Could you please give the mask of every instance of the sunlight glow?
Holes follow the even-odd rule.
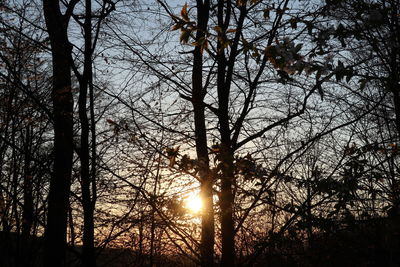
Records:
[[[193,213],[197,213],[201,210],[202,206],[202,200],[198,194],[191,194],[193,195],[189,195],[185,200],[185,204],[186,208],[190,210]]]

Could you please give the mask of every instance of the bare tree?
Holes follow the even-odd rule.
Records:
[[[48,212],[45,236],[45,249],[44,266],[65,266],[66,237],[67,219],[71,179],[73,148],[73,100],[71,84],[71,56],[72,48],[68,38],[68,27],[72,12],[77,1],[71,1],[67,6],[65,14],[61,13],[60,1],[43,0],[43,7],[46,24],[50,40],[52,56],[53,80],[52,98],[53,104],[54,136],[54,165],[53,174],[50,183],[50,188],[48,200]]]

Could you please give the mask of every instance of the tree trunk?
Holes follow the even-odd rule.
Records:
[[[53,72],[53,84],[52,95],[54,127],[54,160],[53,173],[50,182],[50,187],[48,199],[48,208],[47,223],[45,231],[45,247],[44,266],[50,267],[59,266],[65,266],[66,237],[67,219],[72,167],[73,145],[73,99],[71,89],[71,67],[70,63],[71,47],[67,35],[68,20],[62,15],[58,1],[50,0],[43,0],[43,6],[46,23],[51,45]]]
[[[33,201],[32,188],[33,186],[31,169],[30,165],[31,165],[31,134],[30,126],[26,126],[26,130],[24,154],[24,178],[23,197],[24,201],[23,208],[22,237],[29,237],[32,226],[33,220]]]
[[[400,30],[399,19],[398,20],[399,15],[397,11],[399,6],[392,2],[392,8],[394,8],[391,13],[392,21],[392,25],[390,25],[391,35],[391,42],[398,45],[393,45],[391,53],[390,62],[390,70],[388,82],[388,89],[392,92],[395,112],[395,122],[397,133],[398,139],[400,136],[400,73],[398,64],[400,60],[400,47],[399,49],[400,40],[398,35]],[[398,242],[396,243],[400,248],[400,235],[398,234],[400,231],[400,182],[398,179],[394,178],[392,183],[393,199],[394,223],[396,225],[394,233],[396,233]],[[400,265],[400,257],[395,257],[395,262]]]
[[[214,221],[213,198],[213,193],[212,189],[213,183],[213,177],[210,175],[206,128],[205,121],[205,109],[203,101],[205,94],[202,83],[203,79],[203,63],[202,46],[196,46],[194,52],[192,76],[192,102],[194,110],[195,132],[196,149],[201,185],[201,197],[203,202],[203,206],[201,214],[202,223],[200,251],[201,255],[201,266],[206,267],[213,266],[214,260]],[[210,3],[207,1],[197,1],[197,10],[198,14],[197,19],[197,24],[200,30],[197,31],[196,36],[196,40],[199,40],[205,37],[205,32],[208,24]]]
[[[81,147],[79,155],[80,156],[81,174],[82,203],[84,214],[83,243],[82,264],[86,267],[96,267],[96,262],[94,248],[94,198],[92,198],[91,185],[94,181],[93,173],[90,172],[90,154],[89,135],[90,131],[89,124],[89,120],[87,114],[87,104],[88,88],[92,82],[92,41],[91,4],[91,0],[86,0],[85,9],[84,34],[85,43],[84,58],[84,67],[83,74],[80,78],[79,112],[79,116],[81,128]]]
[[[222,170],[221,185],[220,207],[221,209],[221,219],[222,249],[221,266],[234,266],[235,260],[234,232],[233,209],[233,204],[234,198],[232,190],[233,181],[234,177],[233,172],[233,157],[228,151],[229,148],[223,142],[221,145],[222,160],[221,163],[223,171]]]
[[[224,44],[219,41],[217,48],[217,77],[218,109],[219,132],[221,137],[220,152],[220,164],[222,172],[221,181],[220,207],[221,209],[221,233],[222,245],[221,266],[234,266],[235,262],[234,232],[233,211],[233,204],[234,198],[232,190],[232,186],[234,181],[233,162],[233,154],[231,140],[231,133],[229,123],[229,107],[230,85],[231,74],[227,72],[228,65],[224,50]],[[217,22],[221,30],[218,34],[219,40],[223,40],[230,18],[230,10],[231,4],[229,3],[224,7],[224,1],[218,1]],[[231,53],[236,52],[232,50]]]
[[[22,226],[22,241],[23,243],[21,247],[22,251],[21,255],[23,260],[23,266],[32,266],[32,247],[30,235],[33,223],[34,212],[33,203],[33,178],[31,168],[31,148],[32,138],[31,134],[32,132],[31,127],[27,124],[25,133],[24,156],[24,169],[23,192],[23,203]]]
[[[234,238],[235,234],[234,230],[233,211],[234,196],[233,193],[232,188],[234,180],[233,161],[233,153],[231,150],[231,145],[229,124],[228,111],[224,106],[224,101],[220,102],[220,111],[226,111],[223,113],[221,112],[219,120],[220,124],[221,146],[220,144],[221,161],[220,163],[222,171],[221,184],[220,205],[221,213],[222,255],[221,260],[221,266],[234,266],[235,262],[235,255]]]

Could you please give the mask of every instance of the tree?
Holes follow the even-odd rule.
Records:
[[[200,172],[208,169],[213,178],[213,190],[218,197],[218,206],[214,206],[215,214],[219,215],[220,242],[222,252],[221,265],[232,266],[236,256],[234,238],[261,201],[265,198],[272,185],[282,180],[293,165],[291,162],[299,158],[320,139],[338,129],[354,122],[343,120],[341,125],[332,119],[336,115],[321,117],[317,112],[319,105],[323,105],[320,98],[329,98],[322,86],[336,74],[336,70],[329,72],[328,64],[320,57],[307,59],[303,54],[312,53],[314,47],[301,46],[307,39],[307,29],[312,22],[314,13],[296,9],[298,5],[289,7],[289,1],[277,1],[274,5],[260,1],[197,1],[190,5],[181,6],[179,16],[165,1],[157,1],[172,21],[172,30],[180,30],[181,47],[166,37],[161,46],[151,38],[149,42],[131,36],[121,29],[115,30],[122,44],[133,53],[134,62],[142,62],[132,67],[138,73],[149,76],[154,79],[149,88],[159,88],[164,95],[154,106],[151,98],[139,96],[147,104],[140,107],[138,101],[130,103],[122,100],[135,114],[153,127],[167,131],[173,136],[183,136],[188,144],[183,147],[168,147],[166,151],[171,167],[175,166],[197,178],[203,187],[205,181]],[[159,106],[172,106],[176,112],[170,115],[171,125],[156,118]],[[193,108],[192,121],[184,121],[175,114],[180,113],[187,120],[187,112],[179,111],[179,107],[185,107],[184,101],[189,101]],[[145,133],[146,140],[156,142],[158,134]],[[280,156],[274,159],[264,155],[266,149]],[[190,148],[196,150],[197,159],[190,158]],[[202,169],[200,153],[209,166]],[[288,143],[287,148],[278,142],[279,138]],[[165,33],[164,27],[156,40]],[[209,262],[211,258],[203,258],[202,262]],[[202,248],[213,246],[210,242]],[[207,158],[204,150],[207,143]],[[193,129],[188,137],[188,129]],[[125,57],[125,63],[131,60]],[[294,212],[295,219],[299,212]],[[188,80],[187,73],[192,74]]]
[[[4,11],[0,20],[1,25],[0,58],[1,66],[0,70],[1,98],[4,104],[1,109],[0,166],[1,174],[0,186],[1,218],[0,228],[2,232],[5,254],[10,255],[8,259],[1,259],[3,265],[27,266],[38,260],[38,248],[36,244],[37,240],[31,236],[42,231],[44,214],[44,197],[51,166],[51,154],[47,137],[52,129],[48,120],[50,113],[48,107],[50,99],[47,70],[48,62],[42,58],[46,51],[42,37],[44,32],[36,25],[31,24],[25,19],[28,15],[32,21],[38,20],[38,15],[31,11],[35,5],[26,2],[18,3],[4,3]]]
[[[267,76],[269,62],[276,69],[282,83],[293,80],[289,75],[305,67],[305,63],[301,59],[299,53],[301,45],[294,46],[294,40],[283,40],[283,36],[278,33],[278,29],[284,29],[287,20],[294,19],[288,11],[288,1],[276,2],[276,8],[260,1],[218,1],[212,3],[208,11],[213,16],[206,27],[190,20],[186,4],[182,9],[180,18],[172,17],[176,22],[174,29],[181,29],[181,42],[186,44],[193,35],[195,48],[192,74],[195,78],[202,68],[196,64],[203,64],[195,59],[203,51],[209,54],[208,60],[213,62],[205,78],[207,82],[203,89],[204,95],[209,94],[215,97],[215,103],[203,104],[208,107],[215,117],[218,133],[218,142],[214,144],[215,161],[214,178],[219,187],[219,203],[221,231],[221,266],[233,266],[235,257],[235,244],[234,240],[237,229],[235,229],[235,198],[237,193],[238,176],[235,172],[241,162],[237,155],[239,149],[244,147],[274,128],[279,127],[300,116],[304,113],[307,100],[320,85],[321,81],[317,80],[317,85],[304,95],[303,107],[293,111],[289,109],[289,115],[281,118],[267,127],[261,127],[244,133],[248,121],[258,100],[256,96],[260,90],[263,79]],[[266,27],[251,35],[252,26],[247,23],[252,20],[260,24],[263,18],[268,20],[271,10],[275,12],[273,22]],[[191,101],[194,105],[198,99],[195,84],[193,85],[191,94],[182,97]],[[197,17],[204,17],[201,9],[203,2],[196,2]],[[248,157],[248,162],[252,163],[252,158]],[[196,124],[196,109],[194,109],[195,120]],[[277,43],[276,47],[273,42],[280,39]],[[238,116],[233,112],[237,108]]]
[[[203,200],[202,222],[201,247],[201,266],[213,266],[214,258],[214,227],[213,188],[214,178],[211,173],[209,162],[207,134],[205,115],[205,110],[204,99],[206,90],[203,86],[203,55],[204,45],[198,45],[194,48],[193,55],[192,86],[192,98],[191,100],[193,107],[195,131],[196,149],[197,158],[201,188],[201,196]],[[202,43],[207,42],[206,38],[210,9],[210,1],[197,1],[197,29],[195,38],[195,42]],[[181,14],[183,20],[189,20],[186,7],[183,7]]]
[[[0,108],[0,226],[10,244],[8,251],[14,256],[4,264],[26,265],[35,252],[24,245],[45,231],[45,266],[65,266],[70,261],[81,261],[84,266],[94,266],[114,257],[124,264],[153,265],[169,263],[179,265],[198,264],[202,266],[269,265],[319,265],[327,258],[336,258],[335,265],[349,262],[340,258],[357,246],[357,251],[376,251],[379,245],[387,255],[398,250],[392,238],[378,233],[397,232],[396,216],[387,219],[386,214],[396,214],[399,193],[396,106],[396,51],[397,14],[395,1],[327,1],[326,5],[320,1],[194,0],[187,3],[156,0],[132,6],[123,1],[44,1],[42,6],[17,2],[4,6],[7,12],[0,19],[0,98],[7,104]],[[201,212],[190,211],[186,201],[199,192],[204,206]],[[40,14],[34,9],[43,7],[49,39],[41,27]],[[45,73],[50,64],[41,58],[49,57],[51,53],[53,75],[51,79]],[[53,81],[51,99],[46,93],[49,79]],[[44,204],[50,175],[48,210]],[[372,52],[359,52],[364,45]],[[383,255],[382,260],[389,263],[394,261]],[[7,20],[14,15],[18,21]],[[362,246],[352,240],[362,240]]]
[[[48,211],[45,238],[45,249],[44,266],[65,266],[66,236],[67,222],[67,218],[71,180],[73,148],[73,100],[71,84],[71,56],[72,48],[68,38],[68,26],[72,13],[74,7],[77,1],[71,1],[67,6],[65,14],[61,14],[60,1],[43,0],[43,9],[50,41],[52,57],[53,78],[52,99],[53,103],[54,137],[54,163],[53,172],[50,183],[50,188],[48,200]]]
[[[337,80],[342,80],[346,75],[348,84],[352,78],[358,81],[358,87],[361,92],[367,87],[374,88],[382,94],[387,94],[391,96],[391,104],[387,100],[383,103],[382,108],[390,107],[387,112],[393,113],[394,119],[387,124],[396,129],[397,133],[397,138],[392,140],[393,144],[397,144],[400,131],[400,95],[399,90],[400,78],[400,72],[398,66],[400,61],[399,38],[400,28],[399,15],[400,5],[398,1],[376,1],[326,1],[324,16],[334,19],[334,25],[330,25],[323,30],[325,38],[320,39],[322,48],[334,42],[340,42],[341,46],[341,55],[349,55],[349,63],[347,66],[338,60],[338,68],[342,70],[337,76]],[[398,186],[399,181],[393,177],[392,186],[393,209],[397,215],[400,206]],[[375,99],[369,99],[369,103],[374,103]],[[387,118],[388,114],[383,115]]]
[[[93,74],[94,54],[99,35],[102,22],[115,7],[114,3],[109,1],[103,1],[96,13],[92,9],[92,0],[86,0],[84,8],[85,15],[82,23],[79,16],[74,15],[75,20],[83,29],[83,38],[84,46],[82,54],[83,60],[83,70],[80,74],[78,63],[73,61],[71,55],[71,64],[78,81],[80,90],[78,104],[79,110],[80,132],[80,145],[77,152],[80,160],[80,179],[82,195],[81,201],[84,212],[84,221],[82,262],[84,266],[96,266],[96,260],[94,244],[94,214],[97,195],[96,180],[97,176],[96,129],[96,124],[94,100],[94,87]],[[93,17],[97,17],[94,29],[92,23]],[[88,95],[89,97],[89,115],[88,117],[87,104]],[[91,143],[89,141],[90,137]]]

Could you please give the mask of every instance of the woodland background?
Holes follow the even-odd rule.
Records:
[[[0,236],[1,266],[285,266],[397,266],[400,262],[400,189],[399,163],[400,105],[400,0],[191,0],[185,1],[97,0],[0,0]],[[186,200],[198,194],[204,206],[196,213],[188,208]]]

